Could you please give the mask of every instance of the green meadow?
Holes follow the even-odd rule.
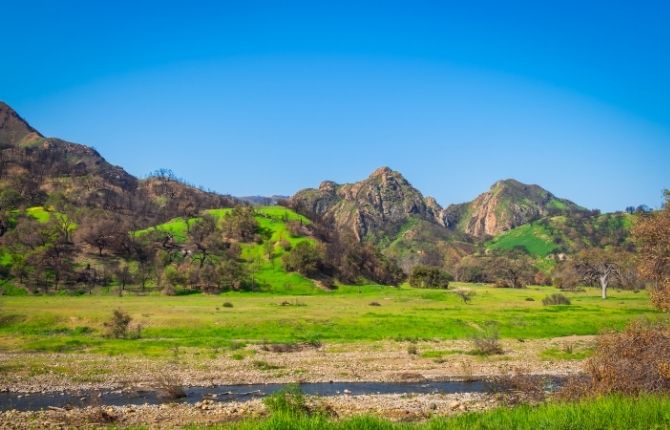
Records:
[[[167,355],[174,347],[195,348],[224,348],[237,343],[321,341],[330,343],[390,340],[440,340],[469,338],[485,325],[496,325],[501,337],[513,339],[536,339],[572,335],[589,335],[612,329],[619,329],[632,319],[642,317],[657,318],[660,314],[653,310],[645,292],[613,291],[607,300],[601,300],[596,289],[566,294],[573,304],[565,306],[542,306],[542,298],[558,290],[551,287],[532,287],[517,290],[499,289],[484,285],[453,283],[450,288],[469,288],[477,292],[470,304],[464,304],[451,290],[429,290],[375,286],[342,286],[331,292],[312,289],[310,293],[293,293],[233,292],[216,295],[195,294],[173,297],[158,295],[117,297],[112,295],[54,296],[4,296],[0,303],[0,348],[5,351],[59,351],[156,356]],[[142,328],[140,339],[109,339],[104,337],[104,324],[116,308],[124,309]]]

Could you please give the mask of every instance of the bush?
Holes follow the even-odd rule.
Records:
[[[416,265],[412,270],[408,280],[410,285],[415,288],[431,288],[448,289],[449,283],[454,278],[448,273],[438,268],[420,265]]]
[[[282,256],[283,265],[286,271],[297,272],[308,277],[317,276],[323,267],[322,254],[321,250],[307,240],[299,243],[293,248]]]
[[[476,295],[475,291],[467,289],[458,289],[453,292],[463,301],[464,304],[468,304],[472,299],[472,297]]]
[[[104,323],[107,330],[107,336],[113,338],[126,338],[128,334],[128,330],[130,323],[132,319],[129,314],[120,309],[117,309],[113,311],[112,317],[109,321]]]
[[[222,306],[225,308],[233,308],[233,304],[229,302],[224,302]]]
[[[293,384],[277,392],[266,397],[263,401],[270,413],[275,414],[280,414],[301,415],[310,413],[310,409],[307,405],[304,395],[298,386]]]
[[[167,373],[161,375],[158,379],[156,384],[156,388],[161,398],[169,400],[174,400],[187,397],[186,393],[183,388],[183,383],[177,379],[174,375]]]
[[[502,354],[503,350],[499,340],[499,335],[496,322],[487,322],[479,331],[479,332],[471,337],[474,348],[473,352],[482,355],[491,355]]]
[[[562,294],[551,294],[543,299],[542,301],[543,305],[547,306],[554,305],[570,305],[571,303],[570,299],[564,295]]]
[[[491,378],[490,383],[490,388],[493,393],[499,394],[503,404],[507,406],[529,403],[537,404],[545,400],[546,395],[545,386],[548,384],[546,378],[540,375],[534,375],[518,370],[514,373],[509,373]]]
[[[670,393],[670,324],[657,322],[634,321],[621,333],[614,332],[600,336],[593,356],[586,361],[585,367],[586,377],[569,381],[561,392],[564,397],[573,398],[591,395],[603,395],[615,393],[634,395],[645,393]]]

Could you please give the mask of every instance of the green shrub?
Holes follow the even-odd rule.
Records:
[[[453,280],[453,276],[446,272],[438,268],[420,265],[416,265],[412,270],[408,280],[410,285],[415,288],[430,288],[447,289],[449,285],[449,282]]]
[[[542,300],[543,305],[547,306],[554,305],[570,305],[571,303],[570,299],[564,295],[559,293],[555,294],[552,294],[546,297]]]

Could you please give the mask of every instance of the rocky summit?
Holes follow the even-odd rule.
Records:
[[[477,238],[497,235],[513,228],[539,219],[547,216],[562,215],[587,211],[569,200],[558,198],[548,191],[537,185],[528,185],[513,179],[506,179],[494,183],[489,191],[481,194],[471,202],[461,204],[451,205],[444,210],[443,215],[444,224],[449,228],[458,230]]]
[[[290,205],[295,209],[313,218],[325,220],[334,224],[338,229],[353,233],[358,240],[368,239],[377,240],[387,236],[394,236],[411,216],[432,223],[442,225],[441,214],[442,208],[431,198],[426,198],[416,189],[398,172],[386,167],[380,167],[364,180],[349,184],[340,184],[330,181],[323,181],[318,189],[310,188],[298,192],[290,200]]]

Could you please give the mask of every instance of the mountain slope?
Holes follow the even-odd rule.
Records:
[[[489,236],[494,236],[518,226],[534,221],[547,216],[585,213],[585,209],[568,200],[558,198],[548,191],[536,185],[528,185],[512,179],[497,181],[488,191],[480,195],[471,202],[449,206],[443,212],[444,224],[450,228],[460,231],[477,238],[483,238]]]
[[[115,211],[132,217],[144,224],[161,219],[193,213],[206,208],[230,206],[237,201],[233,198],[203,191],[175,180],[169,176],[156,176],[141,181],[118,166],[111,165],[93,148],[55,138],[46,138],[32,127],[5,103],[0,102],[0,196],[0,209],[45,205],[57,202],[66,203],[76,207],[101,208]]]

